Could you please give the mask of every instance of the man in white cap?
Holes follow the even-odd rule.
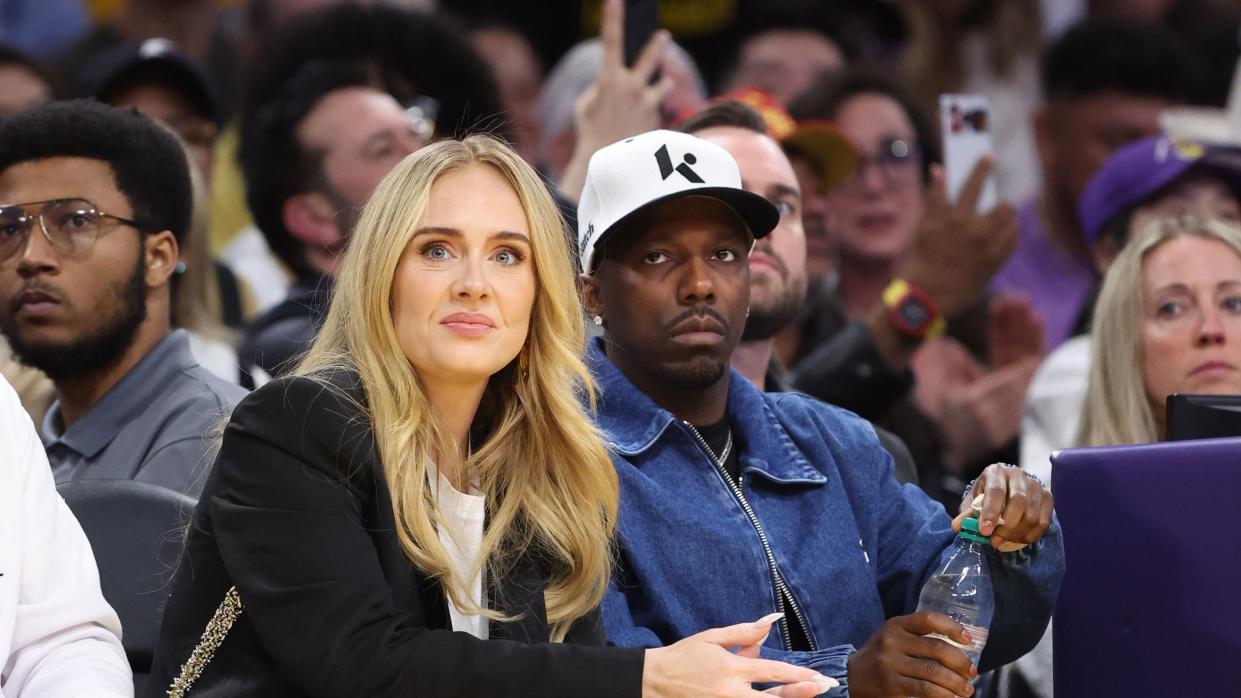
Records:
[[[591,344],[587,359],[602,389],[597,418],[610,443],[621,484],[618,574],[602,608],[609,639],[622,646],[660,646],[707,628],[774,611],[786,614],[762,648],[762,654],[804,664],[849,683],[851,696],[971,695],[976,669],[958,648],[923,636],[934,632],[967,644],[964,628],[943,615],[915,612],[921,585],[939,564],[969,506],[954,521],[918,488],[899,485],[892,476],[892,458],[880,446],[872,426],[852,414],[799,394],[764,393],[728,366],[740,338],[750,299],[749,249],[776,226],[780,211],[764,197],[744,190],[736,162],[722,147],[686,134],[655,130],[608,146],[592,156],[579,209],[579,246],[585,307],[605,335]],[[1018,553],[989,553],[999,609],[982,662],[985,668],[1015,659],[1036,643],[1048,621],[1063,568],[1063,550],[1048,491],[1018,469],[996,465],[986,469],[975,486],[985,495],[980,528],[994,543],[1032,544]]]

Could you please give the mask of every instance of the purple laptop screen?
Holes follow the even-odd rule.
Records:
[[[1056,607],[1053,634],[1056,698],[1150,695],[1187,696],[1241,696],[1241,501],[1241,439],[1217,439],[1136,446],[1062,450],[1052,456],[1056,508],[1064,533],[1067,571]]]

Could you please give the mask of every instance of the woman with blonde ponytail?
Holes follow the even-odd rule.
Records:
[[[408,157],[381,182],[364,209],[345,254],[323,330],[292,376],[267,384],[239,404],[225,430],[216,463],[194,516],[163,624],[150,695],[162,695],[179,676],[177,696],[487,697],[759,696],[750,683],[776,682],[779,696],[813,696],[825,690],[816,671],[755,658],[773,619],[705,632],[669,647],[649,650],[605,647],[597,608],[608,586],[618,497],[617,476],[587,410],[594,400],[593,380],[583,363],[584,330],[565,228],[539,175],[506,145],[486,135],[438,142]],[[235,603],[216,613],[227,594]]]

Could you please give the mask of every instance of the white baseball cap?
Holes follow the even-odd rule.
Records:
[[[689,134],[656,129],[601,148],[590,159],[585,183],[578,208],[578,245],[582,273],[592,274],[598,251],[618,222],[643,208],[675,197],[693,195],[710,197],[721,201],[738,214],[754,238],[764,237],[777,225],[780,215],[778,209],[766,198],[742,189],[740,173],[734,158],[721,147]]]

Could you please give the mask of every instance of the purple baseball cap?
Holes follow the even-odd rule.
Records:
[[[1228,179],[1234,191],[1241,192],[1241,170],[1231,158],[1213,156],[1205,146],[1193,141],[1172,140],[1165,135],[1153,135],[1128,144],[1115,151],[1089,181],[1078,205],[1078,216],[1087,244],[1092,245],[1098,240],[1107,224],[1120,214],[1143,202],[1194,168],[1203,167],[1215,170]]]

